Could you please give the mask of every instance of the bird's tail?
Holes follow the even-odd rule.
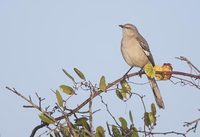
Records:
[[[150,78],[148,77],[149,82],[151,87],[154,94],[155,99],[157,104],[159,107],[160,108],[164,109],[164,103],[159,89],[155,79],[154,78]]]

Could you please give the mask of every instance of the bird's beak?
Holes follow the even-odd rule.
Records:
[[[119,25],[119,27],[123,28],[124,26],[123,25]]]

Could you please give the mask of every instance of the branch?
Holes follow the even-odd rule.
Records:
[[[136,132],[143,133],[146,135],[153,135],[151,136],[158,135],[164,135],[173,134],[180,135],[184,137],[186,137],[186,133],[177,132],[173,131],[163,132],[151,132],[139,130]]]
[[[69,113],[67,114],[70,116],[78,111],[84,106],[89,103],[92,99],[101,94],[103,92],[99,89],[96,91],[94,91],[94,94],[92,98],[90,97],[83,102],[77,107],[74,109]],[[167,74],[180,75],[189,77],[193,78],[200,79],[200,75],[196,75],[188,73],[176,71],[171,71],[173,72],[165,72],[165,74]],[[117,84],[122,80],[125,78],[123,77],[120,78],[107,85],[106,90],[107,90],[113,86]],[[127,75],[127,78],[133,77],[142,74],[139,72],[134,72],[136,73],[131,73]],[[60,120],[63,119],[63,116],[59,116],[61,117],[57,117],[56,120]],[[144,74],[144,73],[145,72],[141,73]]]
[[[74,109],[69,113],[68,112],[68,116],[70,116],[77,112],[78,111],[84,106],[87,104],[94,98],[102,93],[104,93],[99,89],[95,91],[93,91],[94,93],[92,97],[90,97],[83,102],[77,107]],[[123,77],[121,78],[120,78],[114,81],[113,82],[108,84],[106,88],[106,90],[107,90],[113,86],[117,84],[122,80],[125,78]],[[128,74],[127,78],[128,78],[141,74],[139,72],[135,72],[135,73]],[[56,120],[60,120],[63,119],[63,116],[59,116],[61,117],[57,117]]]
[[[186,57],[180,56],[181,57],[176,57],[176,59],[180,59],[179,60],[187,62],[187,64],[193,68],[200,74],[200,70],[195,66],[190,62],[192,61],[189,61]]]
[[[184,122],[185,124],[183,125],[184,127],[190,127],[186,132],[188,133],[190,131],[193,130],[194,132],[196,132],[196,128],[197,128],[197,126],[200,120],[200,118],[197,119],[190,122]],[[191,125],[192,127],[190,127]],[[192,125],[193,125],[193,126]]]
[[[93,99],[97,96],[101,94],[102,93],[104,93],[99,89],[93,89],[93,96],[88,98],[77,107],[72,110],[67,114],[66,115],[68,116],[66,117],[68,117],[76,113],[83,107],[87,104]],[[16,91],[14,88],[12,89],[8,87],[5,88],[9,90],[10,91],[11,91],[19,96],[28,102],[37,109],[43,113],[44,113],[48,116],[49,114],[45,111],[43,110],[31,101],[31,99],[28,99]],[[179,75],[188,77],[198,79],[200,79],[200,75],[196,75],[188,73],[176,71],[171,71],[173,72],[163,72],[166,74]],[[107,85],[106,90],[108,90],[113,86],[117,84],[122,80],[125,78],[123,77],[120,78],[112,82]],[[140,73],[142,72],[134,72],[136,73],[132,73],[128,74],[126,78],[134,77],[135,76],[144,74],[144,72]],[[49,124],[44,123],[40,125],[39,125],[36,127],[34,129],[32,133],[37,131],[38,129],[43,127]],[[58,121],[64,119],[66,116],[62,115],[63,116],[60,116],[56,118],[55,117],[55,121]],[[161,73],[163,73],[162,71]]]
[[[167,71],[166,72],[162,72],[160,73],[164,73],[168,75],[172,74],[173,75],[179,75],[188,77],[198,79],[200,79],[200,75],[197,75],[183,72],[177,71],[170,71],[172,72]]]
[[[200,85],[197,84],[192,81],[190,81],[186,79],[180,78],[175,76],[171,76],[174,78],[179,80],[181,81],[175,82],[170,79],[171,82],[175,85],[179,83],[181,84],[181,86],[187,85],[194,86],[198,89],[200,89]]]
[[[120,127],[119,123],[117,121],[110,111],[107,104],[105,103],[102,96],[100,95],[99,95],[101,99],[101,101],[105,106],[107,111],[112,118],[119,127]]]
[[[93,117],[92,106],[92,102],[93,104],[92,99],[89,103],[89,120],[91,131],[92,134],[94,130],[93,125]],[[93,92],[89,93],[91,94],[90,97],[93,98]]]
[[[185,125],[183,126],[187,126],[187,127],[195,123],[198,123],[200,120],[200,118],[197,119],[190,122],[185,122]]]
[[[37,131],[38,130],[42,128],[44,128],[42,127],[49,125],[47,123],[43,123],[39,125],[34,128],[31,133],[30,137],[34,137]]]

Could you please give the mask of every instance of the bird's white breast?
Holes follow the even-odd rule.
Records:
[[[130,67],[131,66],[139,67],[141,68],[145,66],[149,61],[147,57],[139,43],[136,38],[132,37],[130,39],[130,37],[128,38],[123,38],[122,40],[121,51],[124,59]]]

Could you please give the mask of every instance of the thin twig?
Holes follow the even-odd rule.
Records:
[[[100,95],[99,95],[101,99],[101,101],[105,106],[107,111],[112,118],[119,127],[120,127],[120,125],[110,111],[107,104],[103,101],[103,97]]]
[[[200,70],[194,65],[190,62],[192,61],[189,61],[186,57],[180,56],[181,57],[177,57],[175,58],[183,61],[185,61],[190,65],[188,66],[192,66],[200,75]]]
[[[42,112],[43,113],[47,116],[49,116],[49,114],[44,110],[38,106],[39,105],[34,104],[30,98],[29,96],[29,99],[24,96],[18,92],[15,88],[12,88],[12,89],[8,87],[5,88],[8,89],[10,91],[11,91],[22,98],[23,99],[25,100],[29,103],[35,108]],[[57,120],[53,119],[51,119],[55,121]]]
[[[186,123],[182,126],[187,126],[187,127],[195,123],[198,123],[200,120],[200,118],[197,119],[190,122],[183,122]]]
[[[63,110],[62,112],[63,114],[65,119],[70,131],[73,136],[74,137],[78,137],[70,121],[68,116],[67,115]]]
[[[92,98],[90,97],[83,102],[77,107],[75,108],[67,114],[66,114],[68,117],[76,113],[83,107],[87,104],[94,98],[104,92],[102,92],[102,91],[96,88],[94,88],[93,91],[94,93]],[[42,110],[40,110],[40,107],[39,107],[35,104],[32,102],[31,98],[28,99],[23,96],[17,92],[14,88],[12,89],[8,87],[6,87],[6,88],[19,96],[31,104],[35,108],[44,113],[48,116],[49,115],[46,111]],[[196,75],[183,72],[175,71],[171,71],[173,72],[163,72],[166,74],[179,75],[193,78],[198,79],[200,79],[200,75]],[[120,78],[116,80],[111,83],[108,84],[106,88],[107,90],[113,86],[118,84],[120,81],[124,79],[124,77]],[[128,78],[141,74],[140,72],[137,72],[129,74],[128,73],[127,78]],[[63,115],[61,116],[60,116],[56,118],[55,117],[55,121],[58,121],[66,117]],[[40,126],[41,128],[47,125],[48,124],[41,124]],[[145,72],[141,73],[144,74],[144,73]],[[35,128],[37,129],[36,131],[39,129]]]
[[[43,123],[39,125],[34,128],[31,133],[30,137],[34,137],[37,131],[38,130],[44,127],[44,126],[48,126],[48,124],[47,123]]]
[[[194,86],[198,89],[200,89],[200,85],[198,85],[186,79],[177,77],[175,76],[173,76],[171,77],[179,80],[181,81],[175,82],[170,79],[171,82],[176,85],[177,84],[179,83],[183,85],[181,86],[187,85]]]
[[[139,97],[142,103],[144,110],[144,112],[148,112],[146,110],[145,104],[143,99],[145,96],[146,95],[141,95],[137,93],[133,92],[132,94],[133,94]]]
[[[158,135],[166,135],[173,134],[180,135],[184,137],[186,137],[186,133],[177,132],[175,131],[161,132],[151,132],[139,130],[136,132],[143,133],[149,135],[153,135],[151,136]]]

